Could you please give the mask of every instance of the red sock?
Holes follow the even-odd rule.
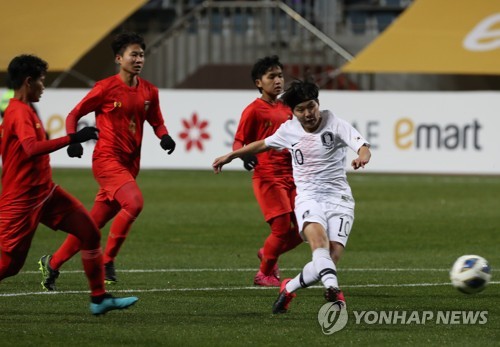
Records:
[[[104,272],[102,250],[100,248],[92,250],[81,250],[81,256],[84,270],[88,280],[92,296],[96,296],[100,295],[105,294],[104,281]]]
[[[283,241],[271,233],[266,239],[264,244],[263,251],[263,255],[260,266],[260,271],[267,276],[271,275],[273,271],[272,271],[274,267],[277,262],[280,251]]]
[[[118,253],[129,232],[132,225],[135,220],[135,217],[132,217],[126,210],[121,210],[116,216],[112,224],[108,237],[104,254],[104,264],[114,260]]]
[[[271,228],[271,233],[265,241],[264,245],[263,256],[260,267],[260,271],[266,275],[270,275],[280,255],[288,250],[293,248],[298,244],[296,244],[291,248],[292,244],[288,245],[289,239],[291,237],[292,221],[291,214],[287,213],[276,217],[269,221]]]
[[[51,268],[55,270],[59,270],[61,266],[76,254],[80,249],[81,243],[79,239],[73,235],[69,234],[62,245],[59,248],[52,256],[49,264]]]
[[[105,264],[115,259],[133,223],[142,210],[143,206],[143,198],[140,190],[135,181],[130,181],[123,185],[115,194],[114,198],[121,208],[121,209],[116,216],[111,226],[106,245],[104,256],[104,262]]]
[[[283,246],[281,250],[281,254],[283,254],[292,249],[293,249],[302,243],[303,241],[298,231],[298,228],[295,222],[292,222],[291,226],[288,233],[286,237],[286,241]]]

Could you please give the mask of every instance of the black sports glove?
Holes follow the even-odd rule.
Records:
[[[70,138],[70,144],[79,143],[85,142],[92,139],[98,140],[98,129],[94,127],[85,127],[75,133],[71,134],[69,134]]]
[[[163,135],[161,139],[161,140],[160,144],[163,150],[168,151],[167,153],[170,155],[175,149],[176,145],[175,141],[172,139],[170,135]]]
[[[83,154],[83,146],[79,143],[73,143],[75,144],[70,144],[67,148],[67,153],[69,157],[74,158],[76,157],[81,158],[81,157]]]
[[[247,155],[241,158],[244,163],[244,168],[249,171],[251,171],[255,168],[258,163],[257,157],[253,155]]]

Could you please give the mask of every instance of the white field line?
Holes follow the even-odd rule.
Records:
[[[117,269],[116,272],[127,273],[158,273],[181,272],[255,272],[257,268],[198,268],[192,269],[182,268],[176,269],[124,269],[126,270]],[[341,272],[415,272],[449,272],[450,269],[444,268],[341,268]],[[62,269],[61,274],[79,273],[83,273],[83,270],[67,270]],[[301,271],[303,268],[280,268],[281,271]],[[40,274],[40,271],[23,271],[18,274]],[[492,270],[496,272],[496,269]]]
[[[218,287],[196,288],[172,288],[113,290],[113,292],[120,293],[139,293],[162,292],[210,291],[224,291],[247,290],[277,290],[273,287],[244,286],[242,287]],[[256,268],[242,268],[238,269],[222,268],[201,268],[197,269],[139,269],[119,270],[116,272],[131,273],[157,273],[180,272],[254,272]],[[446,272],[450,269],[438,268],[440,269],[422,268],[345,268],[341,271],[366,272],[422,272],[426,271],[431,272],[433,271]],[[349,285],[342,285],[346,288],[367,288],[390,287],[416,287],[439,286],[447,286],[452,285],[448,282],[442,283],[418,283],[396,284],[371,284]],[[70,294],[85,294],[89,291],[65,291],[49,292],[42,291],[38,292],[4,293],[0,293],[0,297],[28,296],[33,295],[47,295]],[[298,271],[303,270],[300,268],[283,268],[282,271]],[[19,274],[40,274],[40,271],[24,271]],[[71,270],[67,271],[63,271],[63,273],[81,273],[84,271],[78,270]],[[500,281],[494,281],[489,284],[500,284]],[[321,286],[314,286],[310,288],[321,288]]]
[[[165,288],[143,289],[137,289],[115,290],[111,291],[114,293],[143,293],[166,292],[181,292],[204,291],[227,291],[250,290],[271,290],[275,291],[279,290],[275,287],[242,286],[244,287],[217,287],[195,288]],[[419,287],[442,286],[452,286],[448,281],[443,283],[420,283],[398,284],[371,284],[349,285],[343,285],[342,288],[369,288],[392,287]],[[58,291],[52,292],[41,291],[37,292],[4,293],[0,293],[0,297],[13,297],[24,296],[47,295],[87,294],[90,292],[86,291]],[[492,285],[500,284],[500,281],[493,281],[488,284]],[[324,288],[321,286],[312,286],[309,288]]]

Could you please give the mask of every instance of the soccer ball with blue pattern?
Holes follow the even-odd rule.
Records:
[[[453,286],[463,293],[470,294],[477,293],[485,289],[491,278],[491,269],[487,261],[483,257],[476,255],[465,255],[458,258],[455,262],[450,272],[450,278]]]

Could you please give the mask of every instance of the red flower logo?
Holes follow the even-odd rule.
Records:
[[[205,131],[209,123],[206,120],[200,121],[198,117],[197,113],[193,113],[190,121],[183,118],[182,122],[185,129],[179,135],[180,138],[186,141],[186,150],[189,151],[191,150],[193,146],[196,147],[201,151],[203,151],[203,145],[202,141],[210,139],[210,135]]]

